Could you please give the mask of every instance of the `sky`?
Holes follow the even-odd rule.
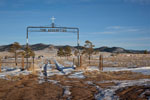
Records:
[[[126,49],[143,50],[150,50],[150,0],[0,0],[0,45],[5,45],[10,44],[14,42],[18,42],[21,44],[26,44],[26,26],[51,26],[51,19],[53,15],[56,18],[55,23],[56,26],[71,27],[78,27],[80,30],[80,45],[83,46],[85,41],[88,40],[92,42],[96,47],[108,46],[109,47],[121,47]],[[77,38],[76,33],[63,33],[33,32],[29,32],[29,44],[41,43],[59,45],[76,45],[76,40]]]

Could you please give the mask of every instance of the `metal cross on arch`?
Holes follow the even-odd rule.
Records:
[[[29,36],[29,32],[73,32],[77,33],[77,42],[78,56],[77,55],[78,61],[78,66],[80,66],[80,54],[79,45],[80,47],[79,40],[79,28],[75,27],[59,27],[55,26],[54,21],[56,18],[52,17],[51,20],[52,18],[52,26],[48,27],[42,26],[28,26],[26,32],[27,30],[26,37],[26,45],[27,49],[29,46],[29,41],[28,40]],[[27,55],[27,69],[28,67],[28,62],[29,64],[28,57],[28,49],[27,52],[26,51]],[[36,30],[39,29],[41,30]]]

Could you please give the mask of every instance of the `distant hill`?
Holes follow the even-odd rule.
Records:
[[[113,48],[107,47],[102,47],[94,49],[102,52],[111,52],[115,53],[117,52],[124,53],[128,51],[123,48],[119,47],[111,47]]]
[[[145,50],[127,50],[123,48],[119,47],[105,47],[107,46],[103,47],[97,48],[94,49],[102,52],[106,52],[117,53],[144,53]]]
[[[94,50],[102,52],[106,52],[117,53],[144,53],[144,50],[127,50],[123,48],[119,47],[110,47],[102,46],[104,47],[96,48]],[[48,47],[48,50],[57,49],[61,48],[65,48],[65,46],[69,46],[70,45],[60,46],[56,46],[49,44],[44,44],[40,43],[38,44],[28,45],[32,48],[31,49],[35,51],[47,49]],[[11,44],[7,45],[4,45],[0,46],[0,52],[5,51],[9,51],[11,46],[13,45]],[[77,46],[70,46],[72,50],[74,50],[78,48]],[[85,48],[82,46],[80,46],[79,49],[82,50]],[[22,45],[22,49],[26,48],[25,47],[25,45]]]
[[[9,51],[11,46],[13,45],[11,44],[7,45],[4,45],[0,46],[0,51]]]
[[[50,45],[40,43],[38,44],[30,45],[31,49],[35,51],[42,50],[48,48]]]

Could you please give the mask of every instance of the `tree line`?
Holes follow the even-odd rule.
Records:
[[[83,54],[88,55],[89,63],[90,65],[91,55],[93,54],[94,50],[93,48],[96,46],[94,45],[93,44],[91,41],[87,40],[85,42],[84,48],[81,53],[83,56]],[[59,57],[68,57],[72,55],[72,51],[70,46],[67,46],[63,48],[64,47],[62,47],[58,49],[57,54]],[[74,52],[75,57],[76,56],[78,55],[78,51],[76,49]]]
[[[11,46],[9,52],[13,53],[15,58],[15,63],[17,67],[17,59],[19,55],[24,56],[25,58],[29,57],[27,58],[31,57],[35,57],[35,54],[33,50],[28,46],[29,47],[25,47],[22,51],[22,47],[18,42],[14,42]],[[94,48],[95,47],[91,41],[87,40],[85,42],[84,48],[80,54],[84,55],[83,54],[87,55],[89,60],[89,65],[90,63],[91,57],[94,51],[93,47]],[[59,48],[57,52],[57,56],[62,57],[68,57],[72,55],[72,50],[70,46],[67,46]],[[78,55],[78,51],[76,49],[74,52],[75,57],[76,56]]]
[[[26,47],[22,50],[21,51],[22,46],[17,42],[14,42],[11,46],[9,52],[13,53],[15,58],[15,63],[17,67],[17,59],[19,55],[26,57],[25,58],[29,57],[27,58],[31,57],[35,57],[35,54],[33,50],[32,51],[30,47]]]

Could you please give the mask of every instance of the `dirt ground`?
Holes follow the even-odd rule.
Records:
[[[65,96],[64,93],[64,89],[61,85],[65,86],[70,85],[71,87],[71,99],[74,100],[92,100],[94,99],[94,95],[97,91],[96,88],[91,86],[87,85],[81,81],[73,82],[67,82],[69,83],[62,82],[57,84],[59,85],[52,84],[54,83],[45,82],[41,84],[38,83],[37,78],[38,77],[30,75],[23,78],[18,81],[11,81],[0,79],[0,100],[67,100],[68,96]]]
[[[35,75],[21,76],[17,77],[13,77],[9,78],[9,80],[0,79],[0,100],[70,100],[68,99],[75,100],[93,100],[96,98],[94,97],[98,92],[97,88],[93,85],[87,84],[88,81],[92,81],[95,84],[101,87],[101,88],[105,88],[109,86],[113,86],[116,85],[116,84],[112,82],[102,83],[98,83],[99,81],[108,80],[136,80],[141,78],[145,78],[150,79],[150,76],[140,74],[129,72],[124,72],[100,73],[96,73],[95,71],[95,74],[86,72],[88,73],[85,73],[86,77],[85,79],[68,78],[67,75],[65,75],[61,76],[57,75],[49,77],[48,76],[48,80],[53,80],[57,81],[57,84],[52,83],[47,81],[39,84],[39,80],[37,76]],[[123,89],[116,91],[117,95],[121,98],[121,100],[146,100],[148,94],[144,94],[142,97],[142,99],[139,98],[137,99],[138,95],[142,93],[142,91],[147,90],[145,89],[150,89],[150,87],[136,86],[132,86],[134,87],[131,87]],[[69,89],[70,93],[66,93],[66,88],[64,87],[69,87]],[[134,91],[135,95],[131,95]],[[138,92],[135,91],[139,90],[138,91]],[[128,77],[127,75],[128,73]]]
[[[127,87],[116,91],[117,94],[120,98],[120,100],[149,100],[150,98],[150,86],[129,86],[131,87]]]
[[[38,84],[37,79],[37,77],[30,75],[31,76],[27,76],[22,79],[21,79],[18,81],[9,81],[0,79],[0,100],[56,100],[61,99],[63,91],[63,89],[56,85],[49,83],[46,82],[42,84]]]

